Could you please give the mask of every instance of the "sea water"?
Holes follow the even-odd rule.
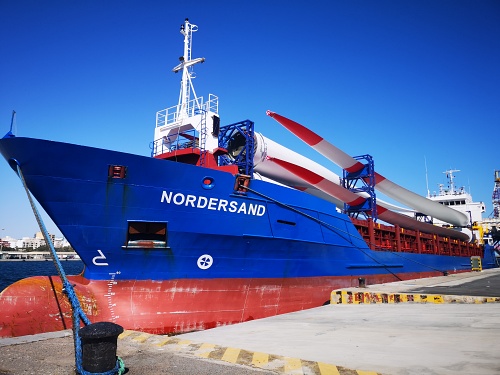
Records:
[[[9,285],[21,279],[32,276],[51,276],[58,275],[55,265],[52,261],[37,261],[33,260],[25,261],[20,260],[12,261],[4,261],[0,261],[0,292]],[[80,273],[83,269],[83,262],[79,260],[69,260],[67,261],[61,261],[64,270],[67,275],[75,275]]]

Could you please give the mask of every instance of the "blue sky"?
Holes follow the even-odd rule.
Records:
[[[50,1],[0,0],[0,134],[8,131],[12,109],[17,111],[16,135],[47,139],[149,155],[149,144],[153,139],[156,111],[177,104],[180,76],[170,72],[184,51],[179,27],[187,16],[200,30],[194,34],[193,57],[205,57],[207,63],[196,65],[195,87],[198,95],[218,95],[222,125],[250,118],[265,136],[316,160],[340,174],[341,170],[310,149],[264,113],[270,109],[311,128],[351,155],[371,154],[374,158],[376,170],[397,183],[422,195],[426,195],[426,159],[430,191],[436,191],[438,183],[445,183],[444,170],[458,168],[456,183],[469,189],[475,200],[486,202],[487,216],[492,210],[493,171],[500,168],[498,153],[500,121],[500,1],[408,1],[335,0],[305,1],[93,1]],[[32,236],[38,228],[18,179],[5,162],[0,164],[0,237]],[[60,234],[52,224],[47,222],[50,233]]]

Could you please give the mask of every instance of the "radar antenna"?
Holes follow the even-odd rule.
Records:
[[[454,194],[455,192],[454,180],[455,176],[452,174],[455,172],[460,172],[460,170],[455,170],[449,169],[451,170],[447,170],[444,172],[442,173],[445,173],[447,178],[449,181],[449,193]]]

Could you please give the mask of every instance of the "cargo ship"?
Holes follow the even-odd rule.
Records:
[[[252,120],[221,126],[217,96],[210,94],[207,100],[196,95],[192,81],[194,77],[193,67],[205,59],[192,57],[192,35],[198,28],[186,19],[181,28],[184,41],[184,53],[174,71],[182,74],[178,105],[158,112],[150,157],[73,144],[15,136],[11,129],[0,141],[0,152],[15,172],[22,177],[26,187],[71,244],[85,265],[82,274],[68,277],[86,315],[92,322],[112,321],[128,329],[160,334],[173,334],[216,327],[320,306],[329,302],[331,290],[358,285],[360,278],[367,284],[381,283],[471,270],[471,257],[479,258],[483,268],[494,267],[493,247],[471,243],[467,217],[461,213],[410,192],[375,172],[370,155],[352,158],[303,126],[274,112],[267,112],[271,117],[341,166],[345,174],[341,176],[256,132]],[[63,292],[60,278],[40,276],[23,279],[7,287],[0,295],[0,338],[61,330],[71,327],[71,308]],[[375,189],[391,194],[416,212],[423,212],[451,224],[449,229],[396,212],[399,208],[376,198]]]

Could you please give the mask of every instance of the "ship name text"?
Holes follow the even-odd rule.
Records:
[[[266,209],[265,205],[260,204],[255,204],[243,202],[239,202],[234,200],[229,201],[225,199],[213,198],[215,197],[208,198],[204,196],[198,196],[189,194],[177,193],[163,191],[161,199],[162,203],[174,204],[179,206],[183,206],[218,211],[223,211],[233,213],[260,216],[264,216]]]

